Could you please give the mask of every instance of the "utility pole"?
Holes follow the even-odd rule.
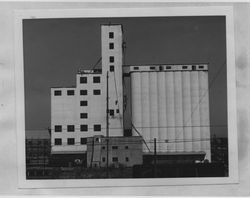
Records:
[[[156,148],[156,138],[154,138],[154,176],[155,178],[157,174],[156,169],[157,171],[156,166],[156,161],[157,157]]]
[[[107,70],[107,90],[106,105],[106,151],[107,149],[106,158],[106,170],[107,178],[109,178],[109,83],[108,81],[109,77],[108,72]]]

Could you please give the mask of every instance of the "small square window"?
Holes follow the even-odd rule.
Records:
[[[109,49],[114,49],[114,43],[109,43]]]
[[[93,90],[93,94],[96,95],[101,95],[101,90]]]
[[[125,145],[125,149],[128,149],[130,147],[126,146]]]
[[[67,90],[67,95],[74,95],[74,90]]]
[[[61,96],[62,94],[61,90],[55,90],[54,93],[55,96]]]
[[[87,90],[80,90],[80,95],[87,95]]]
[[[102,157],[102,162],[105,162],[106,158],[105,160],[105,157]]]
[[[97,124],[99,125],[94,125],[94,131],[101,131],[101,125]]]
[[[171,69],[171,66],[166,66],[166,69]]]
[[[105,146],[102,146],[102,150],[105,150]]]
[[[62,145],[62,139],[60,138],[55,138],[54,141],[55,145]]]
[[[185,66],[182,66],[182,69],[187,69],[189,67]]]
[[[70,132],[74,132],[75,130],[75,129],[74,125],[67,125],[67,131]]]
[[[109,110],[110,116],[114,116],[114,110],[112,109]]]
[[[70,145],[74,145],[75,143],[75,139],[73,138],[68,138],[67,140],[67,144]]]
[[[204,69],[204,66],[200,65],[199,68],[200,69]]]
[[[114,56],[110,56],[109,58],[109,62],[112,63],[114,63]]]
[[[134,70],[139,70],[139,67],[133,67]]]
[[[89,118],[88,117],[88,114],[86,113],[81,113],[80,116],[80,118],[85,119]]]
[[[109,38],[114,38],[114,32],[109,32]]]
[[[152,66],[151,65],[150,70],[154,70],[156,68]]]
[[[125,159],[126,162],[129,162],[129,158],[127,156]]]
[[[88,106],[88,101],[80,101],[80,106]]]
[[[196,70],[196,66],[194,64],[192,67],[192,70]]]
[[[114,150],[117,150],[118,148],[118,146],[112,146],[113,151]]]
[[[93,79],[93,83],[100,83],[100,76],[94,76]]]
[[[119,109],[116,109],[116,113],[118,114],[119,113]]]
[[[83,131],[88,131],[88,125],[80,125],[80,130]]]
[[[87,77],[80,77],[80,83],[82,84],[86,84],[87,82]]]
[[[110,72],[114,72],[114,65],[110,65]]]
[[[118,162],[118,157],[113,157],[112,160],[114,162]]]
[[[81,138],[80,140],[82,145],[85,144],[87,144],[87,138]]]
[[[62,126],[60,125],[55,125],[55,132],[62,132]]]

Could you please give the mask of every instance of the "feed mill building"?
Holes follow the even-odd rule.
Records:
[[[144,141],[142,149],[144,155],[151,155],[154,151],[154,137],[157,141],[156,149],[158,154],[168,155],[175,154],[182,154],[191,155],[203,153],[206,155],[206,159],[210,160],[210,135],[208,77],[208,64],[162,65],[140,65],[122,66],[123,51],[122,25],[101,25],[102,61],[102,69],[79,71],[76,76],[76,87],[72,88],[51,88],[51,154],[81,154],[87,152],[87,138],[96,136],[96,135],[112,137],[124,137],[123,119],[123,76],[129,76],[131,81],[131,92],[132,132],[132,136],[141,136]]]

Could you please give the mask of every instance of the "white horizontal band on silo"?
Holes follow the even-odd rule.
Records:
[[[176,138],[176,150],[179,152],[184,151],[184,144],[183,139],[184,141],[183,126],[183,116],[182,97],[182,72],[174,72],[174,88],[175,106],[175,116]]]
[[[184,151],[192,151],[192,129],[191,110],[191,95],[190,76],[190,72],[188,71],[184,72],[182,72],[182,95],[183,101],[182,99],[183,105],[183,117],[184,135]]]
[[[159,140],[158,138],[159,151],[162,152],[166,152],[167,150],[167,143],[165,142],[167,138],[167,120],[166,113],[167,109],[166,104],[166,92],[165,85],[166,87],[165,76],[165,72],[157,72],[157,80],[158,86],[157,84],[158,90],[158,124],[159,128],[158,133]]]
[[[141,97],[142,115],[142,128],[141,132],[145,141],[149,147],[150,135],[150,105],[149,100],[150,102],[149,95],[149,73],[147,72],[141,72]],[[143,144],[143,152],[149,152],[145,144]]]
[[[192,134],[193,140],[192,138],[193,146],[193,151],[201,151],[201,147],[200,140],[201,139],[200,134],[200,108],[199,99],[200,101],[199,94],[199,81],[198,72],[196,71],[192,71],[190,76],[191,86],[191,99],[192,123]]]
[[[153,141],[155,137],[157,142],[159,138],[158,137],[158,103],[157,99],[158,95],[157,90],[157,73],[155,72],[149,72],[149,88],[150,106],[150,138],[152,142],[151,145],[151,150],[154,150],[154,145]]]
[[[135,127],[138,131],[141,131],[141,84],[140,73],[139,73],[136,72],[131,74],[131,90],[132,108],[132,122]],[[138,134],[135,130],[134,127],[132,131],[133,136],[138,136]]]
[[[167,138],[168,138],[166,142],[167,142],[167,148],[169,152],[174,152],[176,151],[175,136],[175,110],[174,106],[175,106],[174,87],[174,73],[172,72],[165,72],[166,88],[166,105],[167,121],[166,119],[167,127]]]
[[[202,138],[201,145],[201,149],[206,152],[206,159],[211,160],[210,143],[210,128],[209,109],[209,96],[208,77],[208,72],[200,71],[199,74],[199,85],[200,99],[200,113],[201,133],[201,140]]]

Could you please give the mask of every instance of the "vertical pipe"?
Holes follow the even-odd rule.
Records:
[[[149,88],[150,106],[150,128],[151,132],[150,137],[151,141],[155,138],[159,139],[158,136],[158,104],[157,99],[158,95],[157,90],[157,73],[155,72],[149,72],[149,83],[150,81]],[[151,142],[151,148],[149,149],[153,149],[153,146]]]
[[[184,150],[184,145],[183,138],[184,140],[183,129],[183,117],[182,98],[182,72],[174,72],[174,86],[175,104],[175,118],[176,136],[176,142],[177,140],[176,146],[177,146],[176,150],[179,152]]]
[[[200,114],[201,134],[201,140],[202,138],[201,145],[201,149],[206,152],[206,159],[211,160],[210,143],[210,128],[209,109],[209,96],[208,77],[208,72],[204,71],[199,71],[199,85],[200,109]]]
[[[199,100],[199,85],[198,72],[196,71],[192,71],[191,74],[190,78],[191,84],[191,110],[192,114],[191,118],[192,124],[192,134],[193,140],[192,138],[193,146],[193,151],[201,151],[200,138],[200,112],[199,107],[200,109]]]
[[[166,105],[167,121],[166,119],[167,127],[167,140],[169,143],[167,143],[167,148],[169,152],[174,152],[176,151],[175,136],[175,111],[174,107],[175,105],[174,88],[174,72],[167,72],[165,73],[166,87]],[[170,143],[172,142],[174,142],[175,143]]]
[[[166,102],[166,92],[165,85],[166,87],[165,78],[165,72],[158,72],[157,75],[157,80],[158,86],[157,84],[158,90],[158,127],[159,125],[158,134],[159,140],[158,138],[159,143],[158,145],[159,150],[157,151],[161,151],[163,152],[167,150],[167,145],[165,142],[167,138],[167,126],[166,122],[167,118],[166,111],[167,111]]]
[[[191,112],[191,96],[190,77],[190,71],[183,71],[182,74],[182,85],[183,111],[183,117],[184,135],[184,151],[192,151],[192,131]]]
[[[145,140],[149,147],[150,135],[150,111],[149,86],[149,73],[147,72],[142,72],[141,75],[141,97],[142,115],[142,122],[143,136]],[[143,145],[143,150],[144,152],[148,152],[147,146]]]

